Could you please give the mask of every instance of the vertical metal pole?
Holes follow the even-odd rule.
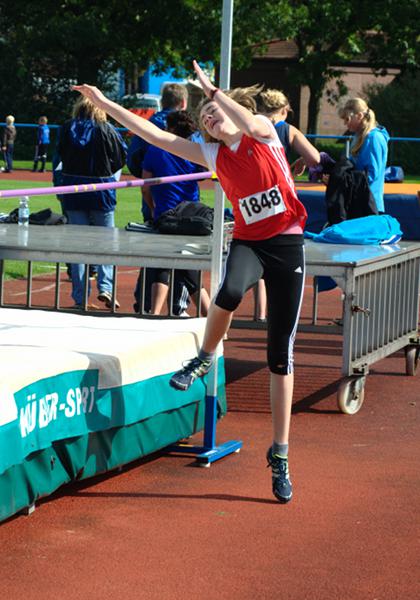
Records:
[[[89,269],[90,265],[89,264],[85,264],[85,270],[83,280],[84,278],[84,291],[83,306],[83,310],[87,311],[88,307],[89,295]]]
[[[319,291],[318,284],[318,279],[315,275],[315,277],[313,277],[313,296],[312,317],[312,325],[317,325],[318,305],[318,295]]]
[[[112,281],[113,279],[112,296],[112,301],[111,312],[114,313],[116,312],[116,302],[117,288],[117,284],[118,274],[117,265],[113,265],[113,274]]]
[[[202,271],[198,271],[197,273],[198,277],[198,290],[197,294],[198,294],[197,298],[196,307],[196,316],[199,317],[201,316],[201,309],[202,303],[201,299],[202,281],[203,277],[202,276]]]
[[[145,303],[146,287],[146,283],[147,271],[146,267],[142,267],[141,274],[141,283],[140,281],[141,287],[141,301],[140,312],[140,316],[144,316],[145,314]]]
[[[345,154],[346,158],[349,158],[350,156],[350,141],[351,140],[347,139],[345,141]]]
[[[219,86],[223,89],[229,88],[230,84],[231,59],[232,39],[233,11],[233,0],[223,0],[222,17],[221,46],[221,56],[220,69]]]
[[[28,261],[27,282],[26,306],[28,308],[32,307],[31,306],[32,285],[32,281],[33,269],[32,261]]]
[[[169,310],[168,312],[170,317],[174,316],[174,298],[175,276],[175,269],[171,269],[170,273],[169,282],[168,298],[169,304]]]
[[[55,309],[57,310],[59,309],[60,301],[60,263],[56,263],[55,284]]]
[[[211,267],[210,286],[211,298],[213,299],[218,289],[221,277],[223,252],[223,241],[224,193],[219,183],[215,184],[215,203],[212,240],[213,244]],[[208,378],[206,394],[205,421],[204,438],[204,447],[208,449],[215,446],[216,438],[217,403],[218,358],[220,354],[220,344],[217,350],[214,364],[209,374]]]
[[[215,201],[213,231],[213,246],[211,266],[211,298],[213,298],[219,286],[222,270],[224,219],[224,194],[220,184],[215,183]],[[221,43],[221,57],[219,83],[219,87],[223,89],[229,88],[230,84],[231,53],[232,43],[233,0],[223,0]],[[219,354],[217,350],[214,366],[209,374],[207,389],[205,416],[204,447],[211,448],[215,446],[216,440],[217,398],[217,381],[218,377],[217,360]]]
[[[4,303],[4,260],[0,258],[0,306],[2,307]]]

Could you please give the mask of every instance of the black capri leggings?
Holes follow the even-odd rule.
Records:
[[[215,300],[216,305],[231,312],[237,308],[246,292],[262,278],[265,282],[267,294],[267,359],[269,368],[272,373],[285,375],[293,372],[293,348],[303,295],[305,275],[303,235],[280,235],[261,241],[233,240],[227,259],[224,278]]]

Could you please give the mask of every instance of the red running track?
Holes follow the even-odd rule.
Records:
[[[14,600],[78,599],[171,600],[194,598],[201,600],[307,600],[418,600],[420,596],[419,560],[420,518],[420,389],[418,377],[405,377],[402,352],[373,365],[367,380],[365,402],[360,412],[350,417],[337,412],[336,390],[340,375],[340,338],[299,333],[296,344],[296,384],[290,458],[295,494],[291,504],[282,506],[271,497],[269,469],[265,467],[265,451],[271,439],[264,331],[232,330],[225,345],[229,413],[218,426],[218,440],[243,439],[242,453],[225,458],[208,469],[196,468],[189,457],[157,454],[128,466],[123,471],[65,487],[59,493],[39,503],[31,517],[20,515],[0,525],[0,586],[2,597]],[[321,316],[326,322],[340,313],[340,295],[334,291],[321,295]],[[136,274],[128,272],[119,278],[119,299],[128,310]],[[310,316],[311,290],[307,289],[303,318]],[[19,294],[22,281],[8,285],[8,294]],[[48,276],[36,280],[35,290],[49,286]],[[239,312],[251,314],[249,296]],[[45,293],[38,291],[39,304],[47,301]],[[63,293],[68,293],[69,284],[63,282]]]
[[[3,597],[12,600],[123,600],[275,600],[420,600],[420,378],[404,376],[404,356],[400,353],[374,364],[367,379],[365,402],[359,413],[350,417],[337,412],[336,391],[340,375],[340,338],[298,333],[296,345],[296,387],[293,411],[290,463],[296,497],[283,507],[271,497],[269,469],[265,468],[265,452],[271,438],[264,331],[232,330],[225,345],[229,413],[218,426],[218,440],[243,439],[242,453],[223,459],[208,469],[196,468],[189,457],[157,454],[124,468],[122,472],[71,485],[38,504],[35,514],[13,518],[0,525],[0,589]],[[327,322],[340,314],[340,295],[334,291],[321,294],[321,317]],[[119,278],[119,298],[124,308],[129,308],[136,274],[128,272]],[[50,280],[46,277],[37,279],[39,304],[45,303]],[[302,318],[310,315],[311,291],[308,286]],[[16,298],[23,288],[21,281],[6,290]],[[249,296],[239,312],[251,314]],[[69,284],[63,283],[63,294],[69,294]]]

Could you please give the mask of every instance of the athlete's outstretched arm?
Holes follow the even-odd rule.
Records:
[[[223,110],[241,131],[250,137],[261,138],[269,138],[274,137],[273,130],[266,121],[254,115],[225,94],[220,90],[214,93],[217,88],[211,82],[207,76],[202,70],[196,61],[193,62],[195,71],[200,82],[203,90],[207,97],[212,98]]]
[[[74,86],[72,89],[79,92],[117,121],[124,126],[153,145],[203,166],[207,166],[199,144],[185,139],[163,130],[147,120],[133,113],[107,98],[98,88],[86,84]]]

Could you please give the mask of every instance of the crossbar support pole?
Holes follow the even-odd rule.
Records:
[[[217,411],[218,402],[217,395],[218,350],[216,353],[216,358],[213,366],[208,376],[205,404],[205,414],[203,448],[181,444],[170,449],[176,452],[190,452],[194,453],[199,464],[203,466],[209,466],[213,462],[229,454],[239,451],[242,446],[242,441],[230,441],[220,445],[216,445]],[[212,300],[216,294],[221,280],[222,270],[225,196],[219,183],[215,185],[215,201],[213,231],[213,245],[211,269],[211,281],[210,290]],[[230,87],[230,74],[232,35],[233,12],[233,0],[223,0],[221,43],[221,57],[219,85],[223,90]]]

